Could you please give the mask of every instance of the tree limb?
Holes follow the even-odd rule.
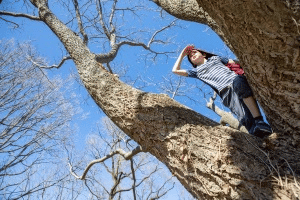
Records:
[[[132,157],[130,160],[130,163],[132,175],[133,180],[132,187],[134,200],[136,200],[136,181],[135,172],[133,164],[134,164]]]
[[[150,46],[154,41],[155,36],[159,33],[175,25],[175,22],[179,20],[176,20],[178,19],[174,20],[168,25],[155,32],[152,36],[147,45],[149,48]]]
[[[74,8],[75,6],[76,17],[77,19],[80,32],[83,37],[83,41],[85,45],[87,45],[88,39],[88,37],[84,30],[81,18],[80,10],[79,7],[78,2],[77,0],[73,0]]]
[[[30,15],[23,13],[15,13],[4,11],[0,11],[0,15],[10,16],[17,17],[22,17],[33,20],[37,21],[41,21],[40,17]]]
[[[109,18],[110,30],[111,28],[110,34],[116,33],[115,32],[115,27],[113,23],[113,18],[115,13],[116,7],[116,3],[117,5],[118,0],[114,0],[113,7],[112,5],[111,13]]]
[[[130,152],[125,152],[124,150],[120,149],[118,149],[99,159],[97,159],[89,163],[87,167],[85,169],[82,176],[78,176],[75,172],[73,172],[72,166],[69,162],[70,171],[73,176],[78,179],[84,180],[89,170],[94,164],[103,162],[108,159],[117,154],[121,155],[125,160],[129,160],[130,159],[135,155],[141,152],[143,152],[143,150],[141,146],[139,146]]]
[[[206,105],[209,109],[213,110],[215,113],[221,117],[220,122],[222,125],[226,125],[227,124],[231,127],[237,130],[244,131],[242,132],[248,133],[247,129],[239,123],[239,121],[229,112],[227,112],[221,109],[217,106],[215,105],[214,101],[216,97],[217,93],[215,92],[214,91],[214,96],[210,98],[210,100]]]
[[[112,32],[108,33],[106,33],[110,35],[109,40],[110,38],[110,43],[112,48],[110,52],[106,54],[97,54],[96,56],[96,60],[101,63],[107,63],[111,61],[116,57],[119,50],[121,46],[125,45],[136,46],[140,46],[149,51],[157,56],[159,54],[163,54],[174,53],[173,51],[171,52],[157,52],[151,49],[150,47],[152,43],[157,42],[157,40],[154,40],[157,34],[175,25],[175,21],[177,20],[174,20],[168,25],[155,32],[150,39],[147,45],[145,43],[126,40],[120,42],[116,44],[115,42],[117,42],[115,40],[117,36],[113,33]],[[162,41],[161,41],[161,43],[166,43]],[[103,27],[104,31],[106,30]]]
[[[97,10],[98,10],[99,18],[100,18],[99,20],[105,34],[110,41],[111,36],[110,35],[110,30],[109,32],[106,26],[103,18],[102,5],[100,0],[97,1],[98,0],[96,0]]]
[[[58,65],[47,66],[43,66],[39,65],[40,68],[48,69],[57,68],[57,69],[61,67],[65,62],[66,61],[71,59],[71,57],[69,56],[65,56],[65,58],[64,56]]]

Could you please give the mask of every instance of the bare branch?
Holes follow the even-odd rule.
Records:
[[[120,45],[113,45],[111,51],[109,53],[105,54],[97,54],[96,56],[96,60],[101,63],[108,63],[112,61],[117,55],[117,53],[120,47]]]
[[[102,7],[101,2],[100,0],[97,1],[97,0],[96,1],[96,3],[98,12],[100,19],[100,23],[102,27],[104,32],[108,39],[110,39],[110,33],[107,28],[104,22],[103,15]]]
[[[27,59],[33,63],[37,68],[38,66],[38,68],[47,79],[53,86],[53,83],[49,80],[47,76],[43,71],[41,68],[41,66],[36,62],[32,60],[31,56],[28,56]]]
[[[150,46],[154,41],[155,36],[159,33],[175,25],[175,23],[177,20],[177,19],[173,21],[168,25],[159,30],[154,33],[149,41],[147,46],[150,47]]]
[[[116,44],[116,37],[120,38],[121,37],[114,34],[115,30],[113,25],[113,29],[109,32],[108,32],[103,20],[102,15],[102,11],[100,1],[99,3],[100,7],[99,11],[101,11],[100,20],[100,24],[101,22],[104,31],[110,41],[110,44],[112,48],[110,52],[106,54],[100,54],[96,55],[96,60],[101,63],[107,63],[111,61],[116,57],[119,50],[122,45],[139,46],[143,47],[146,50],[150,51],[150,52],[155,54],[155,57],[160,54],[164,54],[164,55],[172,53],[175,53],[175,51],[169,52],[159,52],[155,51],[150,48],[151,44],[156,43],[160,43],[164,44],[167,43],[161,40],[154,40],[158,33],[159,33],[175,25],[176,20],[173,21],[168,25],[155,32],[152,36],[147,45],[146,44],[141,42],[137,42],[130,40],[126,37],[125,37],[127,40],[122,41]],[[114,10],[116,1],[115,1],[112,9]],[[115,13],[112,10],[112,14]],[[111,14],[111,19],[112,17],[112,15]],[[109,22],[112,23],[112,21]]]
[[[113,74],[113,72],[110,66],[109,61],[107,64],[107,67],[112,74]]]
[[[41,19],[39,17],[26,14],[22,13],[15,13],[4,11],[0,11],[0,15],[10,16],[17,17],[22,17],[37,21],[41,21]]]
[[[66,61],[71,59],[71,57],[69,56],[65,56],[65,58],[64,56],[58,65],[47,66],[43,66],[39,65],[40,68],[50,69],[54,68],[58,68],[57,69],[61,67],[65,62]]]
[[[125,152],[124,150],[120,149],[118,149],[99,159],[93,160],[95,161],[90,162],[84,171],[82,176],[78,176],[77,174],[73,172],[72,167],[72,166],[69,162],[70,171],[74,177],[76,177],[78,179],[84,180],[89,170],[94,164],[103,162],[108,159],[112,157],[117,154],[121,155],[125,160],[129,160],[130,159],[135,155],[141,152],[143,152],[142,148],[139,146],[132,151],[130,152]]]
[[[224,111],[214,104],[214,100],[216,99],[216,92],[214,92],[214,96],[210,98],[210,100],[206,105],[208,108],[212,110],[221,117],[220,123],[224,125],[228,124],[229,126],[238,130],[240,130],[244,132],[248,133],[247,129],[239,123],[239,121],[229,112]]]
[[[162,197],[168,193],[168,192],[174,188],[175,183],[173,181],[173,183],[172,187],[171,187],[160,194],[159,194],[162,189],[163,191],[163,189],[168,182],[173,178],[171,176],[169,179],[165,181],[163,185],[157,190],[156,195],[156,196],[151,198],[150,200],[156,200]],[[150,192],[149,196],[151,194]]]
[[[172,98],[173,100],[177,94],[178,91],[181,86],[182,81],[182,77],[180,76],[178,83],[173,93]]]
[[[148,46],[143,43],[128,41],[123,41],[118,44],[120,48],[123,45],[137,46],[141,46],[142,47],[146,50],[151,51],[149,52],[153,53],[157,55],[160,54],[164,54],[175,53],[175,51],[167,52],[157,52],[151,49],[150,46]]]
[[[75,7],[76,17],[77,19],[80,32],[83,37],[83,41],[85,45],[87,45],[88,39],[88,37],[84,30],[81,18],[81,14],[80,13],[78,2],[77,0],[73,0],[73,3]]]
[[[6,22],[14,24],[14,28],[18,28],[19,26],[17,23],[7,20],[1,17],[0,18],[1,19]]]
[[[133,159],[130,159],[131,167],[131,169],[133,181],[132,187],[134,200],[136,200],[136,181],[135,172],[133,164],[134,164],[133,161]]]
[[[109,22],[111,30],[110,34],[111,32],[111,34],[114,33],[115,33],[115,27],[113,23],[113,18],[115,13],[116,7],[116,3],[117,5],[118,0],[114,0],[113,7],[112,5],[112,10],[110,15]]]

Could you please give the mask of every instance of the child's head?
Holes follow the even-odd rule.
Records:
[[[213,56],[217,56],[216,55],[202,50],[193,48],[194,49],[191,49],[188,53],[187,58],[188,56],[188,60],[195,69],[198,65],[205,63],[204,62],[204,60],[202,60],[203,58],[207,59]],[[199,55],[196,55],[197,58],[198,56],[198,61],[196,57],[196,63],[192,56],[195,56],[196,53],[197,54]]]
[[[206,57],[206,53],[201,51],[202,50],[196,49],[192,49],[194,50],[190,51],[188,55],[187,54],[188,60],[195,69],[198,65],[205,63],[204,62],[204,58]]]

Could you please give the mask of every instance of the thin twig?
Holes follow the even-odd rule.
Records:
[[[18,28],[19,26],[17,23],[7,20],[1,17],[0,18],[0,19],[4,20],[6,22],[14,24],[16,26],[13,28]]]

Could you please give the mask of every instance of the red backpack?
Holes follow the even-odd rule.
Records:
[[[233,71],[238,75],[243,75],[244,73],[243,69],[241,68],[240,64],[234,63],[228,63],[226,66],[232,71]]]

